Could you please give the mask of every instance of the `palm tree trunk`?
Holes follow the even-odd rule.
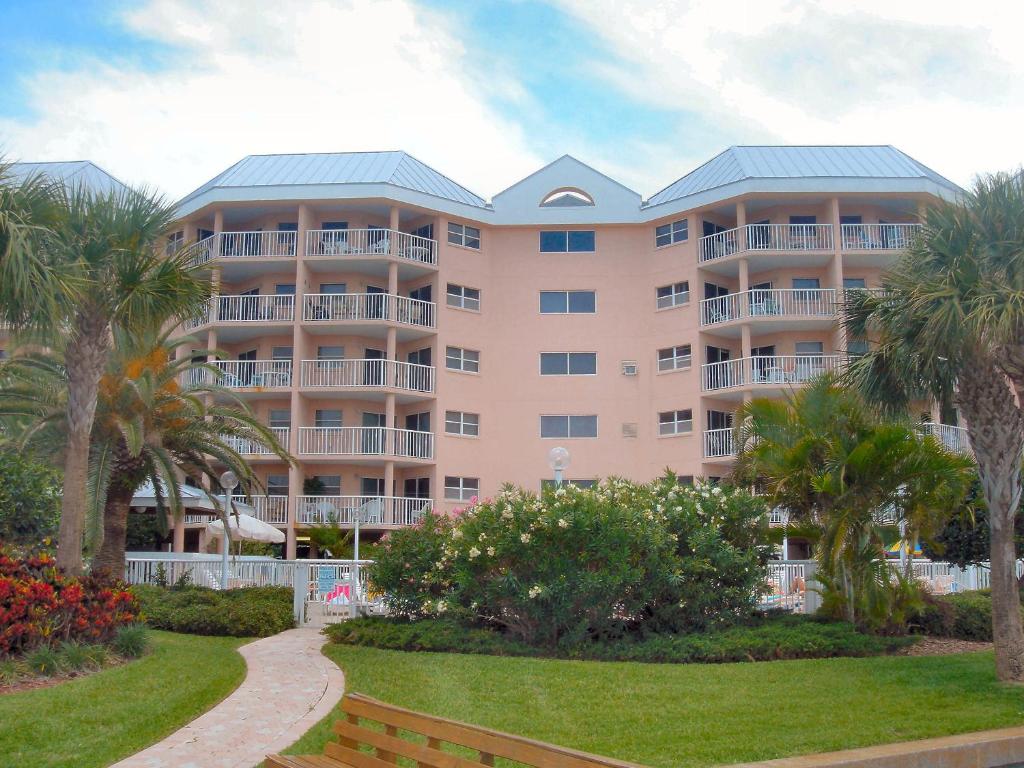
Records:
[[[1014,523],[1021,497],[1021,460],[1024,449],[1024,421],[1006,377],[991,362],[965,366],[959,385],[957,402],[964,416],[979,470],[979,477],[989,512],[993,636],[995,649],[997,678],[1003,681],[1024,681],[1024,629],[1020,609],[1020,599],[1016,577],[1016,557],[1014,539]]]
[[[118,483],[109,489],[103,515],[104,538],[101,546],[92,563],[92,572],[105,572],[116,578],[122,578],[124,573],[127,526],[131,502],[135,492],[130,483]]]
[[[79,575],[83,572],[82,543],[84,530],[89,459],[90,434],[95,414],[98,387],[106,362],[110,345],[109,328],[103,317],[90,316],[83,310],[76,318],[75,327],[65,355],[66,362],[68,397],[66,410],[68,434],[67,452],[65,456],[61,518],[58,533],[57,565],[70,575]]]

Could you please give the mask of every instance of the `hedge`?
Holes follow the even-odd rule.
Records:
[[[929,635],[975,641],[992,641],[992,608],[991,595],[988,590],[980,590],[945,595],[936,597],[926,596],[924,607],[911,620],[911,630]]]
[[[355,619],[328,627],[326,631],[333,643],[366,646],[390,650],[444,652],[509,656],[552,656],[575,659],[664,663],[714,663],[851,656],[872,656],[893,652],[917,642],[914,637],[879,637],[860,633],[850,624],[797,615],[782,615],[752,621],[747,625],[699,634],[659,634],[640,639],[626,639],[614,642],[593,642],[562,649],[553,654],[544,649],[528,645],[491,629],[464,627],[453,621],[441,619],[424,619],[413,621],[402,619],[372,618]]]
[[[135,585],[131,589],[141,603],[143,620],[150,627],[189,634],[262,638],[294,627],[292,591],[290,587],[251,587],[220,591],[202,587],[167,588],[153,585]]]

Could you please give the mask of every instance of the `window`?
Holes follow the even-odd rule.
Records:
[[[477,228],[452,222],[448,222],[448,242],[451,244],[479,250],[480,248],[480,230]]]
[[[684,409],[659,413],[659,435],[674,435],[692,432],[693,426],[692,413],[692,409]]]
[[[540,252],[595,252],[595,232],[591,230],[560,230],[556,231],[540,231]]]
[[[345,355],[344,346],[338,346],[330,345],[328,346],[322,345],[317,347],[317,360],[343,360]]]
[[[563,485],[570,485],[584,489],[596,487],[598,481],[595,479],[563,479]],[[553,479],[543,479],[541,482],[541,489],[542,491],[556,487],[556,481]]]
[[[658,350],[658,371],[669,371],[690,368],[692,363],[691,344],[686,344]]]
[[[811,290],[820,288],[820,282],[818,278],[792,278],[792,288],[796,290]]]
[[[385,483],[384,478],[368,477],[360,477],[360,495],[365,496],[385,496]]]
[[[450,434],[475,437],[479,435],[479,414],[470,413],[458,411],[446,411],[445,416],[445,433]]]
[[[429,411],[405,415],[405,429],[408,430],[422,432],[430,432],[430,416]]]
[[[459,501],[468,501],[474,497],[479,495],[479,478],[451,476],[445,476],[445,499]]]
[[[689,302],[689,290],[688,281],[683,281],[656,288],[657,304],[657,309],[664,309],[686,304]]]
[[[540,314],[584,314],[596,312],[596,293],[592,291],[540,291]]]
[[[293,346],[272,346],[272,360],[279,361],[291,361],[293,358]]]
[[[816,224],[816,216],[812,215],[791,215],[789,218],[790,225],[802,225],[804,226]]]
[[[331,428],[342,427],[342,411],[339,409],[317,409],[315,412],[315,426],[321,428]]]
[[[166,255],[171,256],[175,255],[180,250],[184,243],[184,231],[180,230],[167,236],[165,249]]]
[[[326,230],[334,231],[341,230],[348,230],[348,221],[326,221],[322,223],[321,229]]]
[[[267,494],[277,496],[289,496],[289,479],[287,474],[268,474],[266,484]]]
[[[593,375],[597,374],[596,365],[596,353],[590,352],[541,352],[540,357],[540,375]]]
[[[479,352],[451,346],[446,347],[446,348],[446,367],[451,370],[456,370],[466,372],[479,372]]]
[[[275,295],[282,296],[295,296],[295,284],[275,284]]]
[[[268,425],[272,428],[286,428],[290,427],[291,421],[291,413],[289,409],[275,409],[273,408],[269,410]]]
[[[823,343],[816,341],[804,341],[795,343],[795,354],[798,356],[817,356],[819,357],[823,355]]]
[[[861,356],[867,354],[868,350],[868,340],[861,338],[849,338],[847,341],[847,354],[851,356]]]
[[[542,438],[596,438],[598,434],[598,415],[541,415],[540,420],[540,432]]]
[[[480,307],[480,290],[450,283],[448,283],[446,294],[448,306],[479,311]]]
[[[843,278],[843,287],[846,289],[866,289],[866,283],[865,278]]]
[[[429,477],[423,477],[421,478],[406,478],[403,485],[404,489],[404,496],[409,498],[430,499],[430,481]]]
[[[656,227],[655,233],[656,237],[656,247],[661,247],[688,240],[688,220],[684,219]]]
[[[347,287],[346,283],[319,283],[319,294],[330,294],[334,295],[346,293]]]
[[[338,475],[313,475],[312,479],[319,482],[323,489],[321,495],[330,496],[340,496],[341,492],[341,477]]]

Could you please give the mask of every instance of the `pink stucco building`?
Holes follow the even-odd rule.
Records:
[[[403,152],[250,156],[183,198],[171,248],[184,244],[215,273],[220,290],[207,315],[190,324],[197,356],[222,349],[224,382],[237,389],[300,461],[291,469],[272,456],[250,455],[268,495],[252,500],[263,518],[288,530],[287,555],[302,554],[305,529],[333,516],[346,523],[361,508],[367,532],[410,523],[429,505],[446,511],[510,482],[534,489],[553,477],[546,455],[557,444],[571,450],[567,479],[580,483],[611,475],[649,480],[668,468],[683,476],[723,477],[731,470],[731,414],[746,397],[781,394],[819,372],[839,367],[866,342],[845,338],[834,317],[844,291],[871,288],[916,228],[919,212],[932,201],[957,195],[956,185],[890,146],[797,147],[732,147],[648,198],[567,155],[486,200]],[[175,548],[185,546],[186,526],[179,526]]]

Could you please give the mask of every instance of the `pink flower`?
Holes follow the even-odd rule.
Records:
[[[478,501],[478,496],[474,495],[469,501],[471,505],[475,505]]]

